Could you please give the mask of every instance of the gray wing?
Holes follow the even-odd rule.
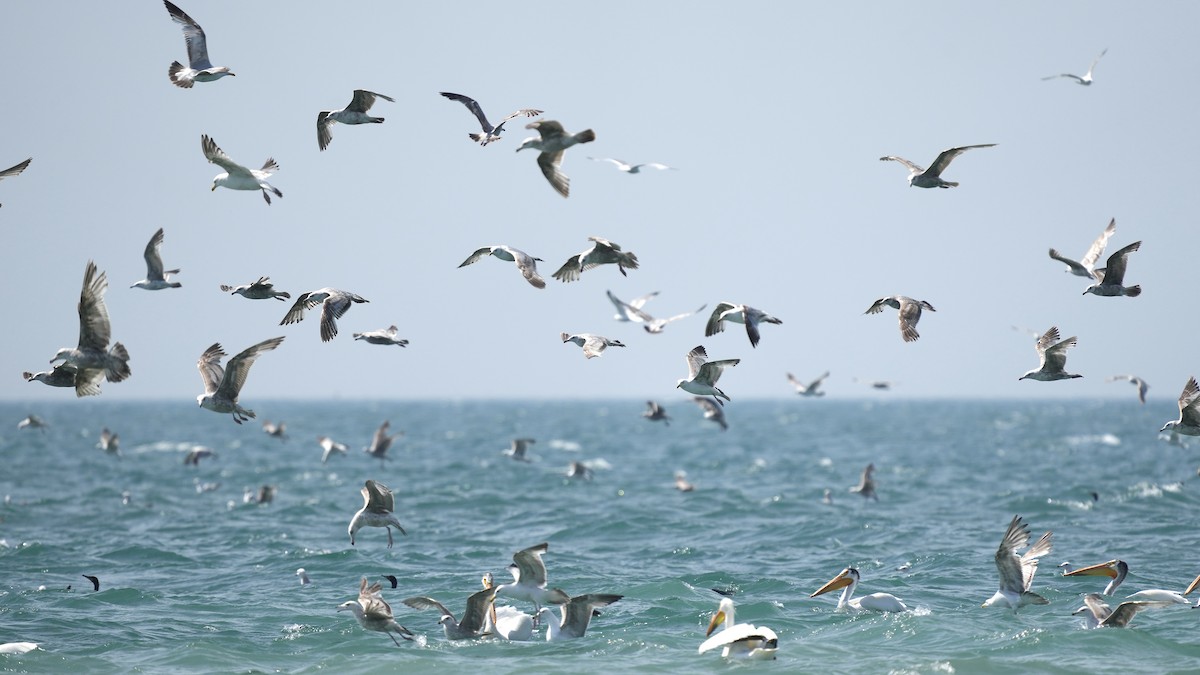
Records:
[[[1044,351],[1042,359],[1043,364],[1053,370],[1059,371],[1064,370],[1067,357],[1067,350],[1073,347],[1077,344],[1077,337],[1073,336],[1058,342]]]
[[[394,512],[394,496],[390,489],[385,485],[376,481],[369,479],[365,481],[365,485],[362,492],[366,501],[365,507],[370,511],[377,512],[383,511],[390,512]]]
[[[444,97],[462,103],[478,120],[485,134],[489,134],[495,129],[487,119],[479,104],[473,99],[463,95],[447,92],[439,92]],[[505,121],[520,114],[523,111],[518,111],[504,120]]]
[[[473,633],[479,632],[483,627],[495,593],[495,588],[479,590],[468,597],[465,611],[459,625],[461,629]]]
[[[559,168],[565,151],[560,150],[555,152],[543,152],[538,155],[537,162],[543,174],[555,190],[564,197],[569,197],[569,179]]]
[[[1098,63],[1101,58],[1106,54],[1108,48],[1105,48],[1094,60],[1089,67],[1086,75],[1090,77],[1093,73],[1095,67]]]
[[[1050,258],[1066,264],[1071,270],[1077,274],[1082,273],[1081,276],[1091,276],[1090,267],[1078,262],[1065,257],[1058,253],[1056,249],[1050,247],[1049,254]],[[1101,249],[1104,247],[1101,244]],[[1092,253],[1089,250],[1089,255]],[[1094,259],[1091,263],[1094,264]]]
[[[168,0],[163,1],[173,21],[181,26],[184,35],[188,53],[189,66],[196,70],[204,70],[212,67],[207,51],[205,34],[201,27],[191,18],[179,8]]]
[[[702,345],[698,345],[686,354],[686,358],[689,370],[689,379],[695,380],[706,362],[708,357],[706,351]]]
[[[390,426],[390,421],[386,421],[380,425],[380,426],[375,433],[372,440],[372,448],[376,448],[387,442],[389,439],[388,431]]]
[[[587,594],[573,597],[565,606],[563,622],[560,628],[562,633],[578,638],[584,635],[589,624],[594,608],[611,605],[621,599],[623,595],[607,594]]]
[[[1148,601],[1127,601],[1119,604],[1117,608],[1110,613],[1106,618],[1101,621],[1102,625],[1108,627],[1124,627],[1128,625],[1139,611],[1155,606],[1163,606],[1159,603]]]
[[[703,305],[696,310],[679,314],[660,320],[663,325],[688,317],[703,311],[707,305]]]
[[[1053,326],[1043,334],[1038,340],[1035,345],[1035,349],[1039,355],[1043,355],[1052,345],[1059,341],[1060,337],[1060,333],[1056,326]]]
[[[993,147],[997,144],[982,144],[952,148],[942,151],[934,161],[925,173],[931,176],[939,176],[950,164],[957,156],[970,149],[979,148]]]
[[[657,296],[660,292],[657,291],[635,298],[628,303],[628,305],[634,308],[641,309],[650,300]]]
[[[728,360],[712,361],[708,362],[701,365],[698,373],[694,378],[695,381],[708,384],[713,386],[719,380],[724,368],[735,366],[740,362],[740,359],[726,359]]]
[[[580,261],[583,254],[578,254],[569,258],[552,276],[557,279],[565,283],[571,282],[579,279],[580,273]]]
[[[912,172],[919,173],[926,171],[923,167],[899,156],[885,156],[880,157],[880,161],[895,161],[902,164]]]
[[[211,395],[216,392],[224,377],[224,369],[219,362],[227,355],[219,343],[213,343],[201,356],[197,363],[197,367],[203,380],[206,395]]]
[[[526,125],[526,128],[536,128],[544,141],[555,139],[564,135],[564,130],[561,124],[554,120],[543,120]]]
[[[533,286],[540,289],[545,287],[545,282],[538,273],[536,267],[536,259],[522,251],[509,248],[509,252],[513,254],[515,264],[526,280]]]
[[[543,113],[543,110],[533,109],[518,109],[518,110],[503,118],[499,126],[503,126],[505,122],[518,117],[535,117]]]
[[[374,104],[377,97],[394,103],[394,98],[378,93],[360,89],[356,89],[353,93],[353,97],[351,102],[346,108],[346,110],[361,112],[366,113]]]
[[[277,348],[283,341],[285,337],[277,337],[263,341],[244,350],[230,359],[227,363],[224,376],[218,388],[218,394],[230,400],[236,400],[252,366],[258,356],[265,352]]]
[[[328,118],[331,111],[322,111],[318,113],[317,124],[318,143],[320,151],[324,151],[332,140],[330,125],[334,122]]]
[[[144,251],[144,256],[147,266],[147,280],[164,280],[163,267],[163,263],[158,249],[164,240],[164,230],[160,227],[149,241]]]
[[[460,268],[475,263],[484,258],[492,254],[492,252],[495,247],[491,246],[487,246],[478,249],[459,265]]]
[[[85,269],[85,274],[78,309],[80,323],[79,348],[105,351],[111,338],[111,326],[103,296],[107,289],[106,273],[99,272],[93,261],[89,261]]]
[[[512,557],[517,567],[519,575],[518,579],[522,583],[530,583],[539,586],[545,586],[547,576],[546,569],[541,557],[548,549],[548,543],[542,543],[518,552]]]
[[[311,292],[307,292],[299,295],[295,302],[285,315],[285,317],[281,320],[280,325],[287,325],[299,322],[303,319],[304,313],[308,306],[308,302]]]
[[[1109,239],[1115,232],[1115,218],[1113,218],[1105,229],[1091,245],[1080,261],[1080,264],[1088,270],[1092,270],[1106,246]]]
[[[874,314],[882,312],[885,305],[891,298],[889,297],[885,297],[876,300],[863,314]]]
[[[1048,531],[1020,557],[1022,572],[1022,591],[1029,591],[1033,578],[1036,572],[1040,557],[1049,554],[1052,548],[1052,533]]]
[[[1106,603],[1101,595],[1096,593],[1091,593],[1084,596],[1084,604],[1093,616],[1097,623],[1103,623],[1113,612],[1109,605]]]
[[[363,302],[362,298],[352,293],[336,292],[323,302],[322,307],[320,332],[322,340],[327,342],[337,335],[336,319],[340,319],[348,310],[354,302]]]
[[[1200,387],[1193,376],[1185,386],[1178,401],[1180,410],[1181,421],[1185,424],[1195,426],[1200,424],[1200,409],[1197,408],[1200,403]]]
[[[722,316],[728,311],[736,308],[738,306],[724,301],[717,304],[710,316],[706,325],[705,332],[705,336],[709,337],[715,334],[723,331]]]
[[[1063,73],[1063,74],[1047,76],[1042,78],[1044,81],[1064,77],[1073,79],[1081,83],[1085,82],[1082,77],[1072,74],[1067,73]]]
[[[915,328],[920,319],[922,312],[922,303],[905,297],[901,302],[901,306],[898,314],[900,328],[904,341],[909,342],[917,340],[919,335]]]
[[[1120,286],[1123,282],[1129,254],[1140,249],[1141,241],[1137,241],[1115,252],[1108,257],[1103,283]]]
[[[454,617],[453,613],[444,605],[435,599],[425,596],[416,596],[402,600],[402,603],[415,609],[436,609],[444,616]]]
[[[32,160],[32,158],[28,158],[14,166],[0,172],[0,179],[7,177],[19,175],[21,173],[28,167]]]
[[[1017,555],[1015,551],[1028,543],[1030,536],[1028,528],[1019,516],[1014,516],[995,555],[995,561],[1000,579],[999,589],[1003,591],[1019,595],[1025,591],[1024,576],[1021,560]]]
[[[254,177],[247,168],[234,162],[223,150],[216,145],[215,141],[206,135],[202,135],[202,150],[205,157],[211,162],[223,168],[230,174],[239,174],[248,177]]]

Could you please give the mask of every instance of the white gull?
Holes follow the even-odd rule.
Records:
[[[474,263],[490,255],[504,261],[513,262],[526,280],[533,286],[540,289],[545,288],[545,282],[539,275],[536,268],[536,262],[542,262],[540,258],[533,257],[523,251],[504,245],[494,245],[479,248],[457,267],[461,268]]]
[[[583,272],[604,264],[616,264],[621,274],[626,277],[626,268],[637,269],[639,265],[636,255],[631,252],[624,252],[619,245],[600,237],[589,236],[588,240],[594,242],[591,247],[569,258],[552,276],[562,282],[567,283],[577,280]]]
[[[745,324],[746,332],[752,347],[756,347],[760,339],[759,323],[783,324],[781,320],[758,309],[742,304],[736,304],[728,302],[720,302],[713,310],[706,325],[705,336],[709,337],[723,331],[725,322]]]
[[[330,126],[336,122],[351,125],[374,123],[383,123],[385,118],[371,116],[367,114],[377,97],[393,103],[393,98],[385,95],[357,88],[353,93],[352,100],[345,108],[338,110],[320,111],[317,120],[318,145],[321,151],[325,151],[331,141]]]
[[[1160,433],[1169,431],[1173,434],[1180,434],[1192,436],[1200,436],[1200,387],[1194,377],[1190,377],[1182,391],[1178,400],[1179,420],[1169,421],[1160,429]]]
[[[606,158],[588,157],[589,160],[612,163],[617,169],[628,174],[639,174],[642,168],[651,168],[661,170],[678,170],[673,167],[656,162],[643,163],[639,164],[630,164],[618,159],[610,158]]]
[[[351,334],[354,340],[363,340],[369,344],[384,345],[396,345],[402,347],[406,347],[409,342],[407,339],[397,339],[396,337],[398,330],[397,326],[392,325],[385,329]]]
[[[1036,342],[1035,349],[1039,355],[1040,364],[1038,369],[1028,371],[1018,380],[1029,379],[1040,381],[1052,381],[1066,379],[1079,378],[1083,375],[1067,373],[1065,369],[1067,350],[1078,344],[1075,336],[1060,340],[1058,328],[1053,326]]]
[[[256,281],[249,284],[234,286],[220,284],[220,290],[233,294],[240,295],[248,299],[268,299],[273,298],[282,301],[291,297],[289,293],[275,290],[273,284],[269,282],[269,277],[262,276]]]
[[[176,60],[169,66],[169,79],[177,86],[183,88],[192,88],[194,82],[210,82],[226,76],[234,76],[227,66],[214,67],[209,59],[204,31],[196,22],[179,8],[168,0],[164,0],[164,4],[174,22],[182,27],[188,54],[189,67],[185,67]]]
[[[1114,297],[1124,296],[1136,297],[1141,294],[1141,285],[1123,286],[1129,253],[1139,250],[1141,241],[1137,241],[1113,253],[1108,257],[1107,262],[1102,274],[1098,270],[1096,275],[1099,280],[1085,289],[1082,295],[1091,294],[1099,296]]]
[[[146,278],[133,284],[130,288],[142,288],[148,290],[159,290],[169,288],[178,288],[182,286],[179,282],[172,282],[168,280],[170,275],[179,273],[180,269],[165,270],[159,249],[164,240],[164,228],[159,228],[149,241],[144,250],[144,257],[147,267]]]
[[[207,160],[225,169],[226,173],[219,174],[213,178],[212,191],[219,187],[237,190],[260,190],[265,201],[270,205],[271,201],[268,191],[272,192],[279,197],[283,197],[283,193],[265,180],[280,169],[273,158],[268,158],[260,169],[249,169],[235,162],[207,135],[202,135],[202,151]]]
[[[820,385],[831,374],[827,371],[811,382],[806,384],[800,381],[790,373],[786,373],[788,381],[796,390],[796,394],[807,397],[820,397],[825,395],[824,391],[820,390]]]
[[[686,358],[689,369],[689,377],[685,379],[678,379],[676,387],[693,394],[700,396],[713,396],[719,405],[720,399],[731,400],[724,392],[717,388],[716,384],[725,368],[736,366],[741,359],[729,359],[717,361],[708,361],[707,353],[702,345],[698,345],[687,353]]]
[[[1049,249],[1049,257],[1068,265],[1068,272],[1094,281],[1098,276],[1095,270],[1095,265],[1106,246],[1109,239],[1115,232],[1115,218],[1113,218],[1104,230],[1094,241],[1081,259],[1077,261],[1064,257],[1054,248]]]
[[[560,336],[563,343],[570,341],[583,348],[583,354],[588,359],[601,356],[604,350],[609,346],[622,347],[626,346],[618,340],[612,339],[602,336],[584,333],[580,334],[569,334],[563,331]]]
[[[1061,78],[1069,78],[1075,80],[1077,84],[1084,86],[1090,86],[1093,81],[1093,71],[1098,62],[1107,52],[1107,47],[1094,59],[1089,68],[1083,77],[1073,74],[1065,73],[1043,77],[1043,81]]]

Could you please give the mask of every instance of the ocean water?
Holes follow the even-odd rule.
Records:
[[[642,420],[643,401],[391,402],[248,402],[262,417],[288,423],[286,442],[189,404],[74,400],[47,405],[0,403],[0,642],[35,641],[43,649],[22,656],[0,655],[0,672],[465,672],[525,673],[726,671],[883,673],[1200,672],[1200,611],[1181,606],[1141,612],[1129,629],[1084,630],[1070,612],[1105,580],[1057,576],[1059,561],[1089,564],[1121,557],[1132,568],[1122,592],[1158,587],[1180,591],[1200,570],[1196,473],[1200,450],[1165,443],[1154,432],[1176,412],[1172,401],[892,401],[796,400],[736,401],[728,406],[730,429],[723,433],[686,400],[665,400],[671,426]],[[486,570],[503,579],[514,551],[544,541],[550,583],[574,594],[597,592],[625,595],[593,621],[584,639],[560,643],[444,640],[434,612],[418,612],[400,604],[409,595],[432,595],[459,612]],[[1033,585],[1052,604],[1011,611],[979,607],[998,587],[993,555],[1011,516],[1022,514],[1035,534],[1053,529],[1054,545]],[[710,588],[734,589],[739,620],[772,627],[780,635],[777,661],[726,665],[717,653],[695,653],[719,598]],[[365,631],[336,605],[356,597],[360,577],[399,576],[401,587],[384,591],[399,621],[426,640],[397,647],[383,634]],[[353,548],[345,531],[367,477],[392,487],[406,532],[389,551],[383,529],[364,529]],[[900,615],[835,612],[836,593],[810,600],[810,593],[851,564],[862,572],[859,593],[892,592],[915,609]],[[403,432],[385,465],[360,451],[384,419]],[[846,492],[869,461],[877,465],[878,503]],[[530,464],[511,461],[500,453],[517,435],[536,438]],[[315,437],[325,433],[352,446],[322,467]],[[94,446],[103,425],[121,434],[123,458],[110,457]],[[205,444],[220,455],[193,468],[182,465],[183,450]],[[278,489],[270,504],[243,503],[243,491],[267,483]],[[595,466],[593,481],[569,481],[562,474],[574,459]],[[32,411],[51,423],[46,432],[14,429]],[[672,488],[676,470],[685,470],[697,489],[685,494]],[[314,583],[302,587],[293,573],[305,567]],[[81,574],[98,575],[103,587],[95,593]],[[197,492],[197,482],[220,482],[217,490]]]

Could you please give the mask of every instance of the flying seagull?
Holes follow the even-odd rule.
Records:
[[[548,550],[548,543],[544,542],[519,551],[513,555],[513,564],[508,567],[514,578],[512,583],[498,585],[494,588],[496,595],[531,602],[535,605],[535,614],[545,604],[566,604],[571,598],[567,593],[557,588],[546,589],[547,573],[542,557]]]
[[[1090,86],[1093,81],[1093,71],[1098,62],[1107,52],[1106,47],[1095,59],[1090,66],[1086,74],[1082,77],[1068,73],[1043,77],[1043,81],[1065,77],[1073,79],[1080,85],[1085,86]]]
[[[916,300],[906,296],[896,295],[878,299],[866,310],[865,314],[874,314],[882,312],[885,305],[899,310],[898,315],[900,331],[904,342],[912,342],[918,339],[919,335],[915,327],[920,319],[923,310],[936,311],[931,304],[923,300]]]
[[[1145,399],[1148,389],[1148,385],[1142,378],[1132,375],[1117,375],[1106,378],[1107,383],[1120,380],[1125,380],[1134,385],[1137,389],[1138,396],[1141,403],[1145,405]]]
[[[714,399],[704,396],[694,396],[693,400],[702,410],[704,419],[708,419],[719,425],[723,431],[728,430],[728,425],[722,408],[718,401],[714,404]]]
[[[572,597],[561,607],[561,621],[556,621],[553,611],[547,607],[538,610],[538,617],[546,623],[546,640],[551,641],[580,638],[584,636],[596,607],[608,606],[618,601],[624,596],[615,594],[585,594]]]
[[[125,347],[118,341],[108,348],[111,335],[111,324],[103,297],[107,289],[107,279],[105,273],[99,271],[92,260],[87,262],[80,299],[77,307],[80,320],[80,331],[77,348],[60,348],[50,362],[63,361],[62,367],[75,371],[75,386],[77,397],[100,394],[99,383],[105,379],[115,383],[128,378],[131,373],[128,363],[129,355]]]
[[[235,76],[226,66],[214,67],[209,59],[204,31],[196,22],[179,8],[168,0],[164,0],[165,6],[174,22],[182,27],[188,54],[189,67],[185,67],[176,60],[169,66],[169,79],[177,86],[183,88],[192,88],[194,82],[210,82],[226,76]]]
[[[627,303],[619,299],[610,291],[606,291],[607,296],[617,309],[616,320],[623,321],[641,323],[646,332],[652,334],[660,334],[669,323],[688,317],[703,310],[707,305],[703,305],[696,310],[661,319],[653,317],[642,309],[646,302],[658,294],[658,291],[635,299]]]
[[[369,344],[384,345],[397,345],[405,348],[409,342],[407,339],[397,339],[396,337],[398,330],[397,326],[392,325],[385,329],[351,334],[354,340],[363,340]]]
[[[724,392],[717,388],[716,384],[725,368],[736,366],[741,359],[731,359],[716,361],[708,361],[707,353],[702,345],[698,345],[687,353],[686,359],[689,369],[689,378],[677,380],[677,388],[699,396],[713,396],[717,403],[722,405],[719,399],[731,400]]]
[[[394,495],[388,487],[374,480],[368,479],[361,491],[364,501],[364,505],[353,517],[348,527],[351,544],[355,546],[355,533],[364,527],[383,527],[387,530],[388,542],[388,548],[392,548],[393,542],[391,527],[395,527],[403,535],[407,534],[394,514]]]
[[[202,135],[202,151],[207,160],[225,169],[226,173],[219,174],[213,178],[211,191],[219,187],[237,190],[261,190],[264,200],[270,205],[271,201],[268,190],[281,198],[283,193],[265,180],[280,168],[272,157],[267,159],[260,170],[249,169],[236,163],[207,135]]]
[[[1049,257],[1064,263],[1068,266],[1068,272],[1091,280],[1099,278],[1095,270],[1095,265],[1106,246],[1109,239],[1115,231],[1115,218],[1113,218],[1105,229],[1091,245],[1084,255],[1078,262],[1064,257],[1055,249],[1049,249]]]
[[[530,148],[540,151],[537,162],[544,175],[554,189],[565,198],[569,196],[569,179],[560,169],[565,149],[577,144],[595,141],[595,133],[590,129],[574,134],[567,134],[559,122],[551,120],[541,120],[526,125],[526,129],[536,129],[541,137],[532,137],[525,139],[517,151]]]
[[[637,164],[630,164],[618,159],[610,158],[604,158],[588,157],[589,160],[612,163],[617,169],[628,174],[639,174],[642,168],[651,168],[661,170],[678,170],[674,168],[657,162]]]
[[[1049,604],[1045,598],[1030,591],[1031,584],[1037,569],[1039,558],[1049,554],[1052,548],[1051,532],[1047,532],[1033,545],[1022,554],[1018,555],[1017,550],[1027,546],[1031,538],[1028,526],[1018,514],[1011,521],[995,555],[995,561],[999,576],[999,589],[993,596],[983,603],[983,607],[999,606],[1011,608],[1014,613],[1021,607],[1030,604]]]
[[[289,293],[275,290],[273,284],[269,282],[269,277],[263,277],[259,278],[256,282],[235,286],[220,284],[220,290],[233,294],[240,295],[248,299],[268,299],[272,298],[283,301],[291,297]]]
[[[164,230],[160,227],[148,242],[144,250],[144,257],[147,267],[146,278],[135,283],[131,288],[142,288],[148,290],[159,290],[169,288],[178,288],[182,285],[178,282],[168,281],[170,275],[179,273],[180,269],[165,270],[159,250],[164,240]]]
[[[460,622],[447,607],[431,597],[421,596],[411,597],[403,600],[404,604],[415,609],[436,609],[442,614],[439,620],[447,639],[454,640],[475,638],[481,635],[490,607],[495,595],[495,589],[485,588],[468,597],[465,610]]]
[[[879,161],[896,161],[907,167],[910,171],[908,178],[909,185],[924,188],[946,188],[957,187],[960,183],[944,180],[939,176],[957,156],[970,149],[979,148],[993,147],[997,144],[983,144],[951,148],[941,152],[927,170],[922,167],[906,159],[896,156],[882,156]]]
[[[858,485],[851,487],[849,492],[858,494],[867,499],[872,499],[878,503],[878,497],[875,489],[876,485],[873,476],[875,469],[874,463],[869,463],[863,471]]]
[[[369,446],[363,448],[364,452],[381,460],[381,464],[385,462],[387,452],[393,443],[394,439],[403,435],[403,431],[393,434],[389,434],[390,425],[390,421],[384,421],[376,431]]]
[[[352,101],[344,108],[340,110],[319,111],[317,121],[317,133],[319,149],[324,152],[331,141],[331,135],[330,126],[336,122],[351,125],[374,123],[383,123],[386,119],[382,117],[374,117],[367,114],[375,102],[376,98],[380,98],[390,102],[394,102],[393,98],[385,95],[357,88],[353,93]]]
[[[606,337],[602,336],[584,333],[574,335],[562,332],[560,336],[563,343],[570,341],[583,348],[583,355],[588,359],[601,356],[603,351],[609,346],[622,347],[626,346],[618,340],[610,339]]]
[[[493,127],[487,119],[478,102],[471,98],[463,95],[447,92],[439,92],[443,97],[462,103],[477,119],[481,126],[483,133],[468,133],[471,139],[483,146],[500,139],[500,135],[507,121],[519,117],[536,117],[545,111],[533,109],[519,109],[502,119],[499,124]]]
[[[1109,256],[1102,275],[1096,274],[1099,280],[1087,287],[1083,293],[1085,295],[1090,293],[1098,296],[1115,297],[1123,296],[1136,297],[1141,294],[1140,285],[1124,286],[1123,282],[1129,254],[1140,249],[1141,241],[1137,241],[1115,252]]]
[[[706,325],[705,336],[709,337],[723,331],[725,322],[744,324],[752,347],[756,347],[760,340],[759,323],[768,323],[780,325],[783,321],[762,311],[744,304],[735,304],[728,302],[720,302],[713,310]]]
[[[660,404],[652,400],[647,402],[647,410],[641,415],[649,421],[662,421],[668,427],[670,423],[670,418]]]
[[[1066,379],[1079,378],[1083,375],[1066,373],[1065,368],[1067,350],[1078,344],[1075,336],[1060,340],[1060,335],[1057,327],[1052,326],[1038,341],[1035,346],[1040,359],[1040,365],[1038,369],[1029,371],[1019,378],[1019,380],[1028,379],[1043,381],[1052,381]]]
[[[335,321],[340,318],[346,313],[353,303],[364,303],[369,302],[359,295],[327,287],[301,294],[281,321],[279,325],[287,325],[300,322],[303,318],[305,311],[321,305],[320,334],[323,342],[328,342],[336,336],[338,331]]]
[[[197,396],[197,400],[200,407],[219,413],[231,413],[235,422],[240,424],[244,421],[255,417],[255,413],[239,405],[238,398],[252,365],[262,353],[277,348],[285,337],[277,337],[263,341],[244,350],[229,360],[224,368],[220,364],[221,359],[227,355],[219,343],[215,343],[203,353],[196,364],[204,383],[205,393]]]
[[[820,390],[820,385],[831,374],[827,371],[811,382],[806,384],[800,381],[790,373],[786,373],[788,381],[796,390],[797,394],[806,397],[820,397],[825,395],[824,391]]]
[[[474,263],[490,255],[504,261],[513,262],[526,280],[533,286],[540,289],[545,288],[545,282],[539,275],[536,268],[536,261],[541,263],[542,259],[533,257],[524,252],[506,245],[495,245],[479,248],[457,267],[461,268]]]
[[[331,455],[335,453],[346,454],[348,450],[348,446],[342,443],[335,441],[327,436],[320,436],[316,439],[323,450],[321,462],[326,463]]]
[[[1180,415],[1178,420],[1169,421],[1160,429],[1160,433],[1170,431],[1174,434],[1180,434],[1192,436],[1200,436],[1200,389],[1195,378],[1191,377],[1185,385],[1178,400]]]
[[[589,236],[588,240],[594,243],[591,247],[569,258],[552,276],[562,282],[567,283],[577,280],[583,272],[604,264],[616,264],[621,274],[627,277],[626,268],[637,269],[638,263],[637,256],[631,252],[624,252],[620,246],[601,237]]]
[[[39,381],[49,386],[58,387],[66,387],[75,388],[77,383],[76,372],[73,368],[60,363],[50,371],[43,371],[35,373],[29,371],[25,371],[21,374],[25,380],[29,382]],[[99,393],[98,387],[92,393]]]
[[[337,607],[337,611],[349,610],[353,612],[358,622],[364,629],[387,633],[396,645],[401,646],[392,633],[398,634],[406,640],[412,640],[413,633],[395,621],[391,607],[381,596],[382,584],[376,583],[368,587],[365,576],[360,583],[360,591],[358,599],[345,602]]]
[[[198,467],[201,459],[218,457],[212,449],[205,446],[195,445],[185,455],[183,462],[184,464]]]
[[[49,425],[41,417],[31,414],[17,423],[17,429],[19,430],[27,428],[32,429],[38,429],[44,431]]]
[[[273,423],[269,420],[265,420],[262,425],[263,432],[267,435],[280,440],[281,441],[286,441],[288,437],[286,433],[286,423],[282,422],[277,423]]]
[[[529,445],[535,443],[535,439],[529,438],[517,438],[511,440],[511,447],[503,454],[514,460],[526,462],[530,461],[527,457],[527,450]]]
[[[28,167],[32,160],[32,158],[28,158],[14,166],[0,171],[0,180],[7,177],[19,175],[21,173]]]
[[[107,453],[120,456],[120,439],[119,434],[113,433],[106,427],[102,429],[97,446],[98,448],[103,450]]]

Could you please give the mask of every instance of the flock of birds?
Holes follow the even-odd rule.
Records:
[[[437,611],[446,639],[457,640],[490,636],[513,640],[531,640],[536,627],[544,624],[546,640],[580,639],[599,610],[621,600],[620,594],[590,593],[573,596],[558,588],[547,588],[544,542],[514,554],[511,583],[497,585],[489,572],[483,576],[481,589],[470,591],[461,615],[431,597],[415,596],[401,601],[412,609]],[[131,376],[129,351],[115,340],[105,304],[107,277],[91,260],[86,265],[78,309],[80,328],[77,346],[60,348],[51,361],[52,371],[24,373],[25,380],[74,389],[77,396],[99,395],[101,382],[118,383]],[[196,398],[202,409],[229,414],[238,425],[256,415],[239,403],[239,395],[257,358],[283,344],[283,336],[263,340],[230,357],[218,342],[202,352],[197,363],[205,391]],[[982,605],[1016,609],[1048,601],[1030,589],[1039,561],[1052,550],[1050,531],[1031,545],[1029,528],[1018,515],[1009,524],[995,556],[1000,589]],[[1075,569],[1064,562],[1066,576],[1107,576],[1112,580],[1102,593],[1088,593],[1080,610],[1091,626],[1127,626],[1137,612],[1148,608],[1190,603],[1183,597],[1200,585],[1200,576],[1182,593],[1155,589],[1138,592],[1111,608],[1103,598],[1112,595],[1129,569],[1121,560]],[[1106,297],[1138,297],[1142,288],[1124,283],[1130,255],[1141,248],[1138,240],[1109,255],[1103,268],[1096,266],[1116,228],[1114,219],[1077,262],[1050,248],[1050,256],[1090,283],[1082,293]],[[733,599],[723,597],[698,652],[720,649],[724,657],[774,658],[779,639],[771,628],[736,622]],[[561,169],[566,149],[596,140],[592,129],[569,134],[558,121],[542,119],[525,125],[539,134],[524,140],[516,150],[536,150],[538,167],[556,193],[569,197],[570,179]],[[689,374],[675,386],[693,395],[707,418],[727,429],[722,403],[732,398],[717,386],[724,370],[739,365],[740,358],[710,359],[702,344],[685,354]],[[171,19],[183,29],[189,64],[171,63],[169,81],[183,89],[235,75],[228,67],[212,65],[202,27],[169,0],[163,1]],[[207,135],[200,136],[203,157],[225,170],[213,178],[211,187],[260,192],[267,204],[284,193],[267,181],[279,167],[270,157],[256,170],[237,163]],[[319,335],[326,343],[338,334],[337,322],[356,304],[369,302],[358,294],[331,287],[298,294],[279,325],[301,322],[306,312],[320,307]],[[418,637],[397,622],[380,584],[361,579],[357,599],[344,601],[336,610],[351,612],[363,629],[386,633],[398,645]],[[606,239],[592,235],[588,248],[568,258],[551,276],[565,284],[579,279],[581,274],[604,265],[615,265],[621,276],[639,268],[637,255]],[[392,528],[404,535],[391,490],[377,480],[366,480],[361,492],[364,502],[347,527],[351,546],[362,528],[385,528],[389,548],[393,546]],[[838,610],[908,612],[909,606],[892,594],[876,593],[854,597],[861,574],[849,566],[812,593],[812,598],[839,590]],[[344,109],[318,112],[317,139],[321,152],[331,145],[333,125],[381,124],[386,120],[369,114],[377,100],[396,101],[389,96],[359,88]],[[730,323],[742,325],[752,348],[758,347],[764,324],[781,325],[782,320],[747,304],[719,302],[708,316],[703,335],[711,338]],[[1062,338],[1054,325],[1036,339],[1039,366],[1019,378],[1046,382],[1082,377],[1066,371],[1067,351],[1077,344],[1077,337]],[[927,168],[895,155],[880,157],[906,166],[910,187],[948,189],[960,184],[942,177],[954,160],[969,150],[995,147],[995,143],[952,147],[940,153]],[[668,325],[704,311],[706,307],[659,319],[645,311],[656,292],[625,302],[609,291],[617,321],[640,323],[648,334],[661,334]],[[543,110],[522,107],[492,125],[476,100],[458,93],[440,92],[443,97],[463,104],[481,126],[468,136],[482,147],[500,140],[506,124],[513,119],[539,117]],[[917,325],[924,311],[936,311],[931,303],[899,294],[876,299],[864,313],[896,309],[902,341],[918,341]],[[544,290],[546,283],[536,268],[541,259],[506,244],[480,247],[458,266],[465,268],[490,256],[513,264],[532,287]],[[160,253],[165,233],[160,227],[145,246],[146,277],[131,287],[154,291],[179,288],[179,269],[166,269]],[[1200,386],[1191,377],[1179,399],[1179,419],[1165,423],[1161,431],[1200,437]],[[266,275],[249,284],[220,286],[221,291],[253,300],[290,301],[291,294],[275,289]],[[588,360],[624,343],[598,334],[562,332],[561,341],[578,345]],[[407,346],[394,325],[382,330],[353,333],[353,338],[370,344]],[[384,421],[366,451],[383,462],[395,435]],[[588,157],[634,175],[645,169],[674,170],[661,162],[634,164],[611,158]],[[799,396],[820,397],[827,372],[809,382],[786,375]],[[877,501],[871,463],[852,492]],[[669,424],[670,418],[659,403],[649,400],[644,418]],[[98,447],[119,455],[119,436],[104,428]],[[322,435],[322,463],[348,447]],[[533,439],[517,438],[506,455],[522,462]],[[532,614],[497,603],[498,597],[532,603]],[[0,179],[17,176],[30,166],[31,158],[0,172]],[[1059,75],[1089,86],[1102,51],[1084,76]],[[589,478],[591,469],[577,462],[568,469],[569,476]],[[198,447],[184,462],[194,464],[215,453]],[[285,425],[266,423],[264,432],[285,439]],[[1148,385],[1136,376],[1116,376],[1136,384],[1142,402]],[[681,471],[675,485],[682,492],[694,489]],[[30,415],[19,427],[45,427],[41,419]],[[0,652],[19,652],[27,643],[9,643]],[[265,485],[256,499],[269,502],[273,489]],[[296,570],[303,585],[312,582],[305,569]]]

